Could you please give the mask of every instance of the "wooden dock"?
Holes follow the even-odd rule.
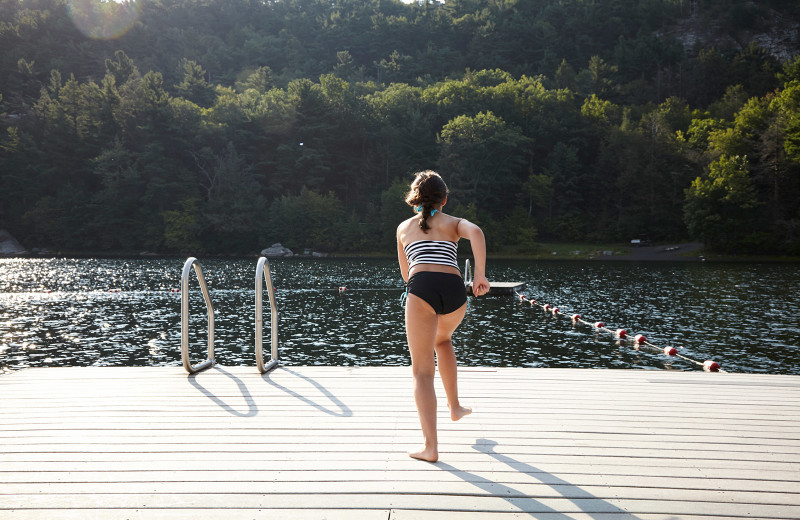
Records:
[[[463,403],[474,406],[475,413],[454,424],[447,418],[444,396],[437,378],[440,408],[440,462],[432,464],[409,459],[405,452],[421,441],[408,367],[281,367],[262,377],[254,367],[218,367],[191,377],[179,367],[145,368],[40,368],[0,376],[0,517],[4,519],[222,519],[279,518],[296,519],[423,519],[669,520],[800,519],[800,377],[667,371],[498,368],[462,368],[459,381]]]

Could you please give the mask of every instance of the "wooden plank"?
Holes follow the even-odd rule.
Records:
[[[49,471],[47,476],[34,472],[5,472],[1,481],[3,485],[2,494],[21,494],[59,490],[63,495],[68,487],[73,493],[88,492],[94,485],[101,489],[97,492],[110,491],[115,488],[105,486],[132,487],[137,484],[158,485],[159,492],[166,492],[170,484],[183,486],[189,483],[199,484],[188,491],[207,487],[220,492],[227,488],[229,492],[246,491],[248,487],[259,486],[264,482],[285,488],[285,492],[296,492],[308,486],[321,491],[328,486],[345,486],[350,483],[387,485],[384,479],[387,470],[269,470],[202,469],[198,468],[190,472],[184,469],[92,472],[88,471],[62,472]],[[636,487],[667,490],[674,494],[686,490],[707,490],[743,492],[796,494],[798,489],[797,476],[789,473],[770,475],[774,478],[787,477],[791,480],[772,480],[732,478],[697,478],[699,472],[686,472],[692,476],[677,477],[660,474],[646,476],[641,474],[636,475],[592,474],[561,471],[558,478],[549,472],[529,473],[510,471],[449,470],[444,472],[406,470],[393,472],[392,485],[399,486],[403,483],[429,488],[436,483],[438,492],[444,491],[437,485],[490,482],[511,486],[532,486],[538,484],[563,486],[567,475],[569,485],[579,487],[608,487],[625,488],[631,486],[632,476],[636,476]],[[325,488],[317,487],[319,482],[326,483]],[[346,491],[354,491],[359,488],[348,487]],[[50,481],[38,481],[46,476]]]
[[[439,381],[441,462],[432,465],[410,459],[403,453],[420,439],[408,367],[287,367],[262,377],[251,367],[220,367],[189,378],[178,366],[145,368],[35,369],[0,377],[0,515],[4,518],[198,518],[248,518],[268,512],[295,518],[518,518],[611,518],[668,519],[753,517],[760,518],[800,518],[800,377],[765,375],[551,369],[466,369],[459,372],[463,399],[475,405],[476,413],[455,424],[448,420]]]
[[[503,496],[549,498],[584,498],[588,496],[608,496],[636,500],[673,500],[712,501],[720,503],[763,503],[768,493],[769,505],[796,505],[798,497],[797,487],[783,491],[759,489],[750,490],[734,489],[737,483],[724,481],[725,489],[706,486],[700,490],[693,486],[673,488],[662,485],[635,485],[629,480],[622,485],[580,483],[555,479],[544,482],[500,482],[488,479],[461,480],[456,478],[442,480],[429,477],[429,480],[386,481],[379,478],[375,480],[332,480],[314,479],[309,481],[241,480],[207,480],[175,481],[169,480],[122,482],[117,481],[28,483],[4,484],[0,497],[11,495],[50,495],[59,496],[83,494],[125,494],[142,495],[197,494],[349,494],[353,495],[370,494],[436,495]],[[664,485],[672,481],[665,480]]]
[[[673,436],[698,436],[709,435],[721,438],[767,438],[797,440],[799,430],[792,425],[768,423],[752,423],[738,424],[710,422],[681,426],[684,421],[628,420],[621,416],[616,422],[612,417],[600,419],[592,417],[589,422],[578,419],[568,420],[545,420],[526,422],[502,418],[482,421],[479,409],[469,421],[453,424],[441,414],[439,431],[472,432],[478,437],[491,437],[493,432],[529,435],[534,432],[545,436],[552,433],[561,433],[565,436],[583,433],[591,434],[614,433],[642,436],[660,435],[666,442]],[[182,431],[198,431],[221,428],[238,431],[259,429],[249,424],[243,423],[229,417],[210,417],[204,416],[165,418],[160,421],[142,421],[144,416],[114,417],[114,425],[120,430],[130,431],[139,428],[178,428]],[[397,430],[417,430],[417,424],[413,418],[381,421],[361,415],[344,421],[327,421],[321,418],[291,416],[290,430],[304,431],[318,429],[332,431],[384,429]],[[62,418],[57,424],[48,418],[21,420],[0,424],[0,430],[10,433],[17,432],[95,430],[108,429],[108,417],[89,417],[81,418],[70,416]],[[271,427],[278,431],[285,426],[282,422]],[[288,415],[276,411],[275,416],[289,419]]]
[[[289,453],[317,451],[322,445],[327,452],[344,454],[353,453],[370,453],[379,454],[386,453],[387,444],[374,442],[331,444],[321,437],[319,441],[304,444],[291,442],[279,443],[236,443],[224,444],[188,443],[180,440],[167,444],[160,444],[143,442],[135,443],[123,441],[99,444],[77,442],[73,444],[61,443],[47,443],[31,445],[5,443],[3,448],[6,453],[26,453],[33,449],[50,453],[76,452],[89,454],[106,453],[159,453],[163,452],[212,453],[251,453],[266,454],[271,451]],[[553,455],[614,458],[618,457],[656,459],[669,459],[686,460],[686,456],[673,452],[665,455],[663,449],[646,449],[635,447],[614,447],[596,446],[582,447],[565,445],[551,448],[519,446],[509,453],[513,455],[536,455],[548,453]],[[692,461],[711,460],[774,462],[784,464],[800,464],[800,454],[774,450],[735,451],[709,447],[700,454],[694,454]],[[470,447],[462,444],[447,446],[448,453],[469,453]],[[408,444],[413,446],[414,441],[410,440]]]
[[[795,423],[800,421],[793,417],[781,417],[782,413],[791,411],[797,406],[785,403],[778,405],[733,405],[723,410],[715,409],[717,405],[693,406],[686,405],[686,409],[662,409],[643,406],[619,404],[613,405],[573,405],[563,402],[559,408],[553,402],[558,397],[552,397],[545,401],[538,402],[534,400],[494,403],[485,396],[469,396],[465,394],[461,399],[480,402],[486,416],[507,414],[513,412],[524,418],[528,416],[568,416],[572,414],[612,415],[622,412],[645,418],[662,418],[677,417],[686,418],[725,419],[737,418],[745,420],[757,419]],[[168,404],[162,400],[140,400],[134,403],[119,404],[119,399],[100,399],[82,398],[81,404],[74,404],[74,401],[52,402],[43,405],[27,400],[7,398],[9,407],[14,406],[30,417],[55,413],[82,413],[87,415],[102,413],[96,408],[102,407],[110,412],[127,413],[144,410],[150,413],[169,413],[182,410],[186,414],[196,414],[200,411],[217,411],[219,406],[224,404],[233,409],[240,408],[244,411],[254,406],[254,399],[271,396],[251,396],[237,403],[234,397],[218,396],[218,402],[197,402],[197,396],[188,396],[183,398],[172,398]],[[400,400],[392,396],[375,396],[376,402],[358,398],[343,397],[339,407],[358,405],[360,410],[378,416],[398,416],[385,409],[386,400]],[[306,410],[308,406],[272,395],[276,399],[269,408],[289,412]],[[13,418],[14,414],[9,408],[1,414]],[[401,411],[400,416],[411,412]],[[746,418],[741,417],[743,412],[747,414]],[[183,408],[191,404],[190,410]]]
[[[234,454],[224,453],[203,453],[201,458],[194,452],[172,453],[131,453],[103,453],[109,460],[67,461],[59,461],[57,455],[49,459],[6,463],[1,473],[8,480],[8,473],[40,472],[105,472],[118,471],[141,472],[161,470],[166,471],[311,471],[324,470],[347,471],[379,470],[393,472],[415,471],[419,466],[402,460],[386,460],[374,454],[350,453],[321,453],[316,458],[312,453],[260,454],[242,452]],[[447,452],[447,460],[459,466],[463,471],[478,472],[488,471],[500,473],[514,471],[522,473],[600,471],[610,474],[636,476],[652,474],[661,476],[678,475],[720,478],[797,481],[797,464],[754,461],[719,461],[712,463],[706,460],[690,461],[683,459],[599,459],[590,457],[538,456],[531,463],[520,457],[515,457],[514,462],[502,463],[474,457],[468,459]],[[92,459],[92,454],[71,453],[88,459]],[[240,460],[247,454],[251,461]],[[648,472],[647,467],[659,469]],[[195,460],[185,460],[193,455]]]
[[[531,519],[531,513],[509,512],[451,511],[404,510],[395,509],[391,511],[390,520],[514,520]],[[650,513],[639,513],[635,514],[622,512],[606,513],[578,513],[544,512],[535,514],[535,520],[674,520],[681,518],[672,514]],[[742,515],[729,516],[709,515],[703,515],[701,520],[742,520]],[[779,520],[775,517],[760,517],[759,520]],[[694,520],[700,518],[695,516]]]
[[[42,520],[52,520],[56,517],[60,520],[150,520],[154,518],[161,520],[228,520],[235,518],[251,518],[258,517],[283,518],[295,520],[428,520],[531,520],[531,513],[511,512],[439,511],[415,510],[388,510],[274,509],[267,511],[255,509],[244,509],[231,507],[222,510],[194,509],[189,508],[179,509],[116,510],[112,509],[32,509],[4,512],[7,519]],[[536,520],[676,520],[676,516],[669,514],[592,513],[568,513],[536,513]],[[741,515],[733,516],[705,515],[701,520],[741,520]],[[779,520],[776,518],[762,517],[758,520]]]
[[[416,471],[414,467],[399,461],[382,461],[376,456],[369,457],[356,453],[351,460],[349,453],[337,457],[327,454],[315,460],[308,453],[295,457],[266,457],[262,465],[229,459],[228,453],[199,454],[199,461],[174,460],[175,454],[142,454],[141,461],[126,461],[124,456],[114,467],[114,461],[88,461],[84,464],[74,461],[37,461],[11,462],[7,464],[8,471],[2,471],[4,479],[15,477],[17,473],[31,472],[40,473],[44,471],[61,472],[156,471],[201,471],[204,467],[211,471],[310,471],[314,470],[353,471],[375,470],[397,472]],[[514,458],[516,462],[504,464],[485,460],[464,460],[447,452],[447,459],[464,471],[479,472],[490,471],[503,473],[516,471],[535,474],[543,472],[576,473],[591,471],[604,471],[609,475],[701,476],[736,479],[748,479],[796,481],[796,465],[755,461],[721,461],[714,465],[708,465],[704,460],[693,462],[688,468],[680,464],[680,460],[636,459],[619,462],[613,459],[604,460],[574,457],[561,462],[552,462],[560,458],[554,456],[538,465]],[[657,470],[642,469],[648,466],[659,465]],[[7,476],[10,471],[15,471],[15,475]],[[406,456],[401,450],[398,455]],[[206,465],[198,463],[201,459]],[[109,454],[113,457],[119,454]]]
[[[415,494],[411,495],[370,493],[366,494],[278,494],[270,493],[242,494],[209,494],[205,493],[175,494],[74,494],[67,497],[40,495],[20,495],[5,497],[3,506],[9,509],[35,509],[50,508],[68,501],[69,508],[91,509],[108,507],[109,503],[125,509],[166,508],[188,508],[221,509],[233,504],[238,508],[257,509],[379,509],[378,504],[389,504],[391,509],[423,509],[447,511],[465,511],[551,513],[645,513],[667,509],[674,514],[693,519],[708,514],[732,516],[743,513],[754,518],[774,517],[795,520],[800,516],[800,506],[775,504],[702,501],[676,500],[642,500],[592,497],[588,494],[578,498],[562,498],[505,496],[501,493],[491,496]]]
[[[263,518],[270,518],[300,520],[387,520],[390,516],[390,510],[352,509],[332,509],[328,508],[312,509],[285,509],[271,508],[267,510],[258,508],[246,509],[230,506],[217,509],[187,507],[176,509],[145,508],[141,509],[122,509],[96,508],[88,509],[56,507],[52,508],[31,508],[3,511],[3,518],[10,520],[150,520],[221,520]]]
[[[66,438],[61,430],[33,430],[21,432],[0,432],[3,445],[42,445],[56,442],[62,445],[86,444],[119,444],[163,444],[174,443],[179,438],[181,443],[196,444],[220,444],[227,442],[250,444],[267,442],[272,445],[321,443],[336,444],[369,443],[379,436],[394,435],[398,442],[414,442],[418,437],[417,430],[379,429],[366,427],[362,429],[322,430],[304,430],[296,433],[285,430],[251,430],[228,431],[224,429],[184,430],[169,428],[161,430],[155,428],[135,430],[131,429],[110,430],[74,429],[75,435]],[[658,435],[638,435],[622,434],[615,436],[606,433],[596,434],[585,432],[568,433],[564,432],[537,432],[535,439],[523,436],[523,432],[511,432],[504,436],[504,445],[507,450],[513,446],[523,446],[528,449],[551,448],[580,446],[631,447],[664,450],[691,451],[706,450],[709,445],[734,452],[761,450],[769,446],[773,452],[797,454],[800,450],[797,438],[780,439],[770,438],[735,437],[723,438],[712,435],[674,435],[664,438]],[[441,430],[441,434],[448,443],[475,444],[476,435],[482,435],[490,438],[503,434],[498,430],[491,432],[476,430]]]

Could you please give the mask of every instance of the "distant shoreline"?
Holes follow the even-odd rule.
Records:
[[[610,258],[616,260],[645,261],[702,261],[706,259],[702,254],[705,244],[697,242],[691,242],[689,243],[683,243],[653,246],[633,247],[630,254],[617,257]]]
[[[702,242],[686,242],[637,247],[619,244],[543,243],[537,252],[515,253],[489,253],[486,257],[490,260],[568,261],[605,261],[650,262],[654,261],[681,262],[766,262],[789,263],[800,262],[800,257],[769,255],[743,255],[710,253],[705,251]],[[259,253],[245,254],[159,253],[111,252],[93,252],[60,252],[13,254],[0,255],[0,259],[97,258],[120,259],[184,259],[190,256],[213,259],[242,258],[259,258]],[[368,252],[346,253],[330,253],[327,257],[314,257],[310,255],[295,255],[291,257],[272,257],[271,260],[284,259],[313,259],[323,261],[327,259],[356,259],[360,258],[381,259],[393,259],[397,257],[393,254]],[[464,254],[462,260],[470,257]]]

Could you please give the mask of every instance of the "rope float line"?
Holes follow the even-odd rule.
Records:
[[[724,372],[717,361],[707,360],[703,363],[682,355],[678,351],[675,347],[666,346],[663,349],[648,342],[645,336],[641,334],[636,335],[633,340],[629,339],[626,329],[617,329],[613,331],[607,328],[604,323],[600,321],[592,323],[586,321],[578,314],[572,314],[570,317],[573,325],[580,323],[610,334],[621,342],[632,342],[635,350],[640,350],[644,347],[650,348],[654,351],[673,357],[677,357],[684,360],[702,367],[704,371],[713,372]],[[540,304],[534,299],[528,300],[526,296],[515,291],[521,303],[527,302],[532,306],[539,306],[544,312],[548,312],[555,316],[564,315],[558,307],[553,307],[548,304]],[[345,286],[338,286],[338,292],[341,296],[349,289]],[[172,288],[168,291],[172,293],[179,293],[182,291],[178,288]],[[110,289],[109,292],[114,293],[119,293],[121,289]],[[51,293],[53,290],[43,290],[42,293]]]
[[[122,289],[112,288],[107,290],[108,293],[119,293],[124,292]],[[171,293],[180,293],[180,288],[172,288],[168,290]],[[54,290],[46,289],[41,291],[42,294],[52,294]],[[88,291],[91,292],[99,292],[97,291]],[[160,291],[152,291],[155,292],[161,292]],[[165,288],[164,291],[168,291]]]
[[[573,314],[569,316],[574,326],[579,323],[610,334],[616,338],[619,342],[632,342],[635,350],[640,350],[645,347],[672,357],[677,357],[684,360],[702,367],[704,371],[711,372],[724,372],[717,361],[709,360],[701,362],[682,355],[678,352],[677,348],[668,346],[663,349],[648,342],[646,337],[641,334],[636,334],[632,340],[628,336],[628,332],[624,329],[609,330],[601,320],[593,323],[586,321],[578,314]],[[539,306],[545,313],[550,313],[554,316],[565,316],[558,307],[553,307],[548,304],[542,304],[533,299],[528,299],[525,295],[515,291],[521,303],[528,303],[532,306]]]
[[[354,291],[360,292],[371,291],[388,291],[402,289],[398,287],[386,287],[384,288],[363,288],[351,289]],[[340,295],[342,295],[351,290],[345,286],[339,286],[337,290]],[[180,293],[182,289],[178,288],[164,289],[171,293]],[[107,292],[112,293],[121,293],[125,290],[113,288],[115,289],[108,289]],[[41,293],[48,294],[53,293],[53,290],[41,290]],[[320,292],[324,292],[329,289],[319,289]]]
[[[404,286],[397,286],[375,287],[368,287],[354,288],[352,289],[346,286],[339,286],[338,291],[339,295],[344,295],[349,292],[372,292],[395,291],[400,291],[404,290]],[[316,289],[317,292],[326,292],[338,289]]]

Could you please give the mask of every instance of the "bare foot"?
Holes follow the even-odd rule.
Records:
[[[415,452],[408,452],[408,455],[413,458],[430,462],[436,462],[438,459],[438,449],[434,448],[423,447],[423,449],[419,451]]]
[[[452,421],[457,421],[464,417],[464,416],[468,415],[472,413],[472,408],[468,407],[459,406],[455,408],[450,408],[451,417]]]

